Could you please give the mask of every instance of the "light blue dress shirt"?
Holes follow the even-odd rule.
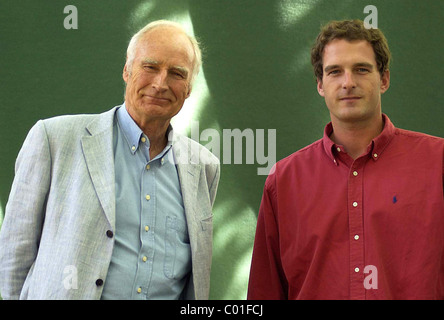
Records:
[[[172,145],[170,141],[162,152],[153,159],[149,158],[149,139],[131,118],[123,104],[117,111],[114,130],[116,210],[115,244],[101,299],[179,299],[187,283],[191,270],[191,252],[183,203],[177,169],[173,158]],[[172,130],[171,125],[168,130]]]

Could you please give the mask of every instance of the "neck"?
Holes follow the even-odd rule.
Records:
[[[349,156],[354,160],[364,154],[367,150],[367,148],[371,141],[381,133],[384,125],[381,114],[378,118],[370,122],[361,123],[357,122],[353,123],[343,123],[332,118],[333,132],[330,137],[332,141],[339,145],[342,145]]]
[[[166,133],[169,123],[161,125],[160,124],[156,125],[147,125],[143,126],[143,127],[139,125],[144,133],[148,138],[150,142],[150,159],[152,159],[160,153],[164,149],[167,144],[168,140]]]
[[[160,153],[164,149],[168,142],[168,138],[166,135],[167,130],[170,123],[170,119],[166,120],[151,120],[143,118],[139,118],[132,115],[128,107],[127,110],[130,115],[139,127],[148,138],[150,143],[150,159],[152,159]]]

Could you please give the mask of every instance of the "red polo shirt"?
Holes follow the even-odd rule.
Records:
[[[275,172],[267,177],[259,213],[248,290],[248,299],[444,299],[444,203],[443,199],[444,139],[423,134],[395,128],[387,116],[383,115],[385,124],[382,132],[368,147],[366,154],[354,160],[345,153],[342,146],[334,144],[329,137],[333,130],[331,123],[326,126],[323,138],[276,163]]]

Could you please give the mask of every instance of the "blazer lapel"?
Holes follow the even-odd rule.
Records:
[[[198,188],[201,166],[195,156],[191,149],[190,141],[178,135],[175,138],[173,145],[173,151],[177,167],[186,217],[188,221],[193,223],[188,223],[189,232],[191,235],[195,231],[194,227],[199,224],[198,216],[196,218],[196,192]]]
[[[207,181],[203,176],[204,164],[205,162],[200,158],[202,146],[184,136],[180,136],[180,138],[173,141],[173,151],[178,171],[185,211],[191,248],[192,258],[192,275],[185,297],[188,299],[208,299],[211,263],[212,259],[212,216],[211,205],[209,199],[205,199],[207,192]]]
[[[114,159],[113,136],[114,117],[117,106],[109,111],[99,115],[96,119],[89,124],[86,128],[89,134],[83,137],[81,141],[85,159],[91,179],[102,207],[113,230],[115,230],[115,178]]]

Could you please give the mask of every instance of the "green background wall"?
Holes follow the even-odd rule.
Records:
[[[391,72],[391,87],[382,100],[383,110],[398,127],[444,137],[442,102],[444,98],[443,81],[443,26],[444,1],[435,0],[394,0],[388,1],[328,0],[225,0],[155,0],[149,1],[123,0],[18,0],[0,2],[0,211],[0,223],[13,178],[15,158],[28,131],[37,120],[63,114],[100,113],[122,102],[124,89],[121,76],[128,41],[133,33],[151,20],[168,19],[184,23],[202,42],[204,50],[204,65],[192,95],[178,116],[177,127],[186,134],[190,134],[189,124],[191,120],[199,121],[200,131],[206,128],[223,129],[276,129],[276,158],[280,159],[320,138],[329,116],[323,100],[317,93],[309,58],[309,50],[322,24],[330,20],[357,18],[365,20],[364,6],[371,4],[378,8],[378,26],[387,36],[393,56]],[[245,299],[257,213],[266,176],[257,175],[258,164],[245,164],[245,156],[242,164],[223,164],[220,186],[214,212],[214,249],[211,292],[211,299]],[[63,25],[65,5],[76,5],[78,12],[78,30],[66,30]]]

